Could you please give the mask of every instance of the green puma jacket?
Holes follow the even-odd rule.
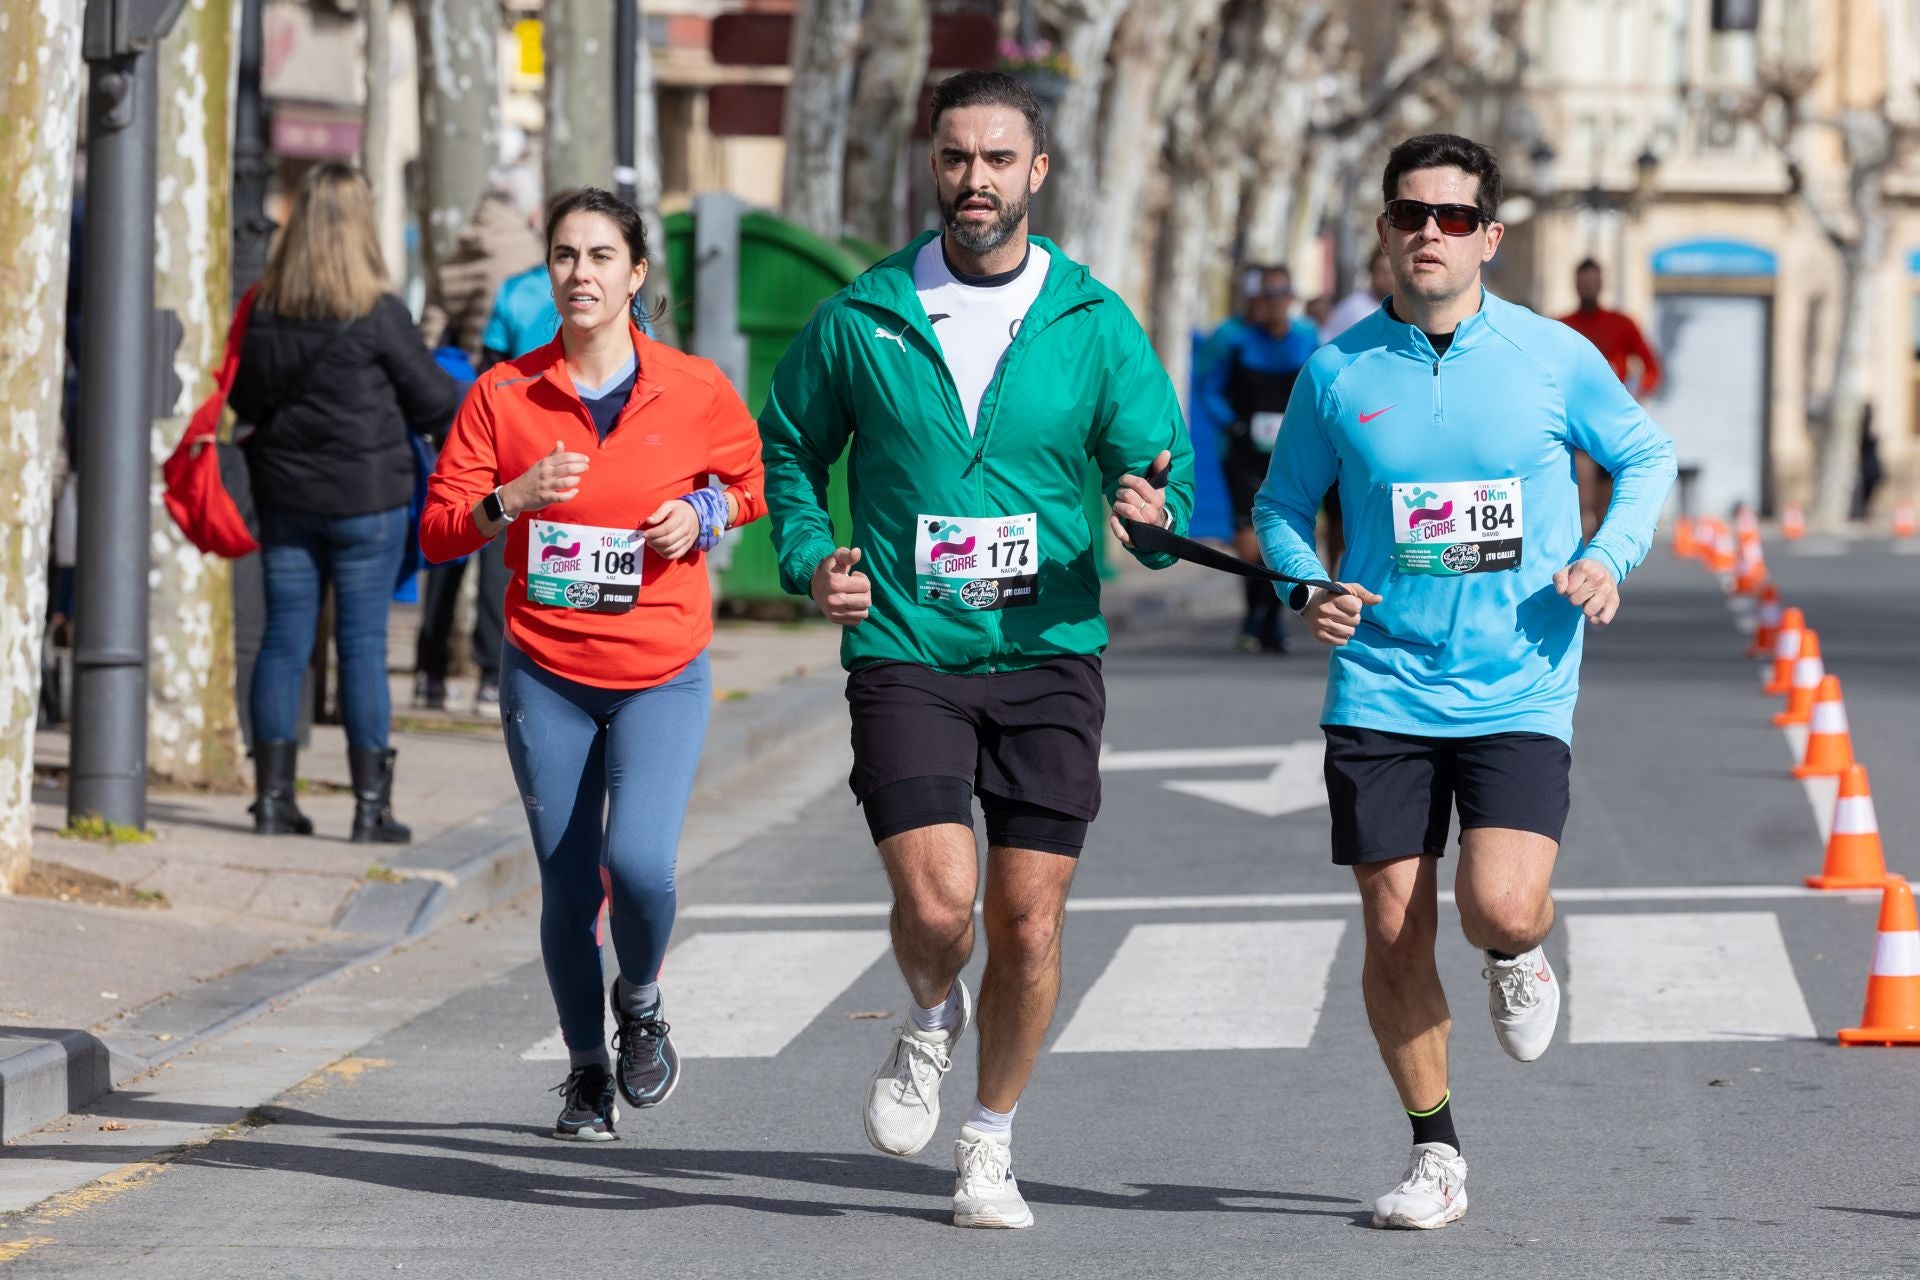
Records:
[[[1109,498],[1123,474],[1145,475],[1161,449],[1173,454],[1166,501],[1174,530],[1184,532],[1192,510],[1193,456],[1175,392],[1144,331],[1121,299],[1045,239],[1033,238],[1050,256],[1047,278],[982,398],[973,434],[912,278],[914,259],[932,232],[873,267],[819,307],[779,364],[760,423],[773,534],[784,588],[807,596],[815,568],[840,545],[859,548],[873,591],[869,618],[843,635],[842,662],[849,670],[886,661],[907,661],[956,674],[1027,668],[1058,656],[1099,654],[1108,641],[1092,548],[1106,528],[1090,525],[1083,501],[1090,459]],[[827,472],[848,444],[852,528],[837,540],[826,510]],[[1167,556],[1138,556],[1152,569],[1173,563]]]

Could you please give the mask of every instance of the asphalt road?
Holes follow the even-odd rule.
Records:
[[[1658,554],[1629,584],[1621,620],[1591,637],[1575,747],[1574,806],[1557,878],[1563,920],[1547,945],[1569,993],[1555,1047],[1526,1067],[1503,1057],[1487,1024],[1478,956],[1452,931],[1441,948],[1454,1014],[1454,1093],[1473,1206],[1465,1221],[1438,1234],[1380,1233],[1365,1226],[1370,1201],[1399,1178],[1409,1134],[1372,1044],[1358,994],[1360,942],[1349,877],[1328,865],[1316,746],[1323,659],[1230,654],[1230,624],[1130,636],[1110,654],[1107,798],[1074,888],[1060,1017],[1016,1122],[1015,1171],[1039,1221],[1029,1232],[965,1233],[947,1225],[951,1140],[974,1084],[969,1053],[948,1079],[943,1134],[917,1159],[890,1159],[866,1147],[857,1111],[906,996],[885,950],[883,882],[835,762],[819,762],[815,799],[685,878],[682,920],[663,981],[687,1075],[667,1107],[623,1121],[620,1142],[594,1147],[551,1142],[553,1018],[524,910],[439,944],[438,989],[339,1064],[257,1110],[250,1124],[0,1222],[0,1259],[18,1276],[544,1276],[629,1272],[684,1276],[1047,1275],[1910,1276],[1920,1272],[1920,1175],[1912,1161],[1920,1051],[1837,1049],[1831,1033],[1858,1021],[1878,898],[1793,891],[1821,862],[1819,798],[1787,775],[1792,759],[1730,612],[1704,571]],[[1920,560],[1865,543],[1837,556],[1772,551],[1783,591],[1821,631],[1829,670],[1841,675],[1894,871],[1920,874]],[[102,1160],[102,1149],[79,1140],[5,1151],[5,1160]]]

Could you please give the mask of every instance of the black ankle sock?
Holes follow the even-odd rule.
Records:
[[[1443,1098],[1439,1105],[1425,1113],[1408,1112],[1413,1131],[1413,1140],[1415,1144],[1438,1142],[1451,1146],[1457,1153],[1461,1150],[1450,1111],[1450,1090]]]
[[[1486,949],[1485,954],[1493,959],[1505,962],[1510,962],[1518,958],[1518,955],[1504,953],[1489,949]]]

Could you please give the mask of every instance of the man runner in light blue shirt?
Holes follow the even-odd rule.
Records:
[[[1569,802],[1570,741],[1584,624],[1605,625],[1616,615],[1621,579],[1646,556],[1675,468],[1673,448],[1587,340],[1564,326],[1485,292],[1480,276],[1502,238],[1498,161],[1486,147],[1450,134],[1404,141],[1388,158],[1377,228],[1395,283],[1382,308],[1316,352],[1295,384],[1253,519],[1267,563],[1289,576],[1329,577],[1314,554],[1314,516],[1329,485],[1338,484],[1349,545],[1338,571],[1347,595],[1297,589],[1292,599],[1314,637],[1334,648],[1322,716],[1335,863],[1353,867],[1362,897],[1366,948],[1362,983],[1371,1026],[1415,1133],[1405,1180],[1375,1203],[1375,1226],[1435,1229],[1465,1215],[1465,1169],[1451,1114],[1447,1067],[1448,1007],[1433,955],[1438,926],[1437,869],[1455,808],[1462,828],[1455,890],[1465,936],[1484,951],[1495,1033],[1509,1056],[1530,1062],[1546,1050],[1558,1016],[1559,988],[1541,945],[1555,918],[1549,883]],[[1617,477],[1613,500],[1600,530],[1583,544],[1573,450],[1583,449]]]

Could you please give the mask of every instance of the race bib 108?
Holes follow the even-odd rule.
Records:
[[[915,552],[916,599],[924,606],[961,613],[1026,606],[1036,603],[1040,555],[1036,514],[983,517],[918,516]]]
[[[645,540],[638,531],[533,520],[528,531],[527,594],[533,604],[600,613],[625,613],[634,607],[642,581]]]
[[[1521,564],[1524,527],[1521,480],[1514,478],[1500,480],[1394,485],[1391,490],[1395,565],[1402,574],[1453,575],[1514,569]]]

